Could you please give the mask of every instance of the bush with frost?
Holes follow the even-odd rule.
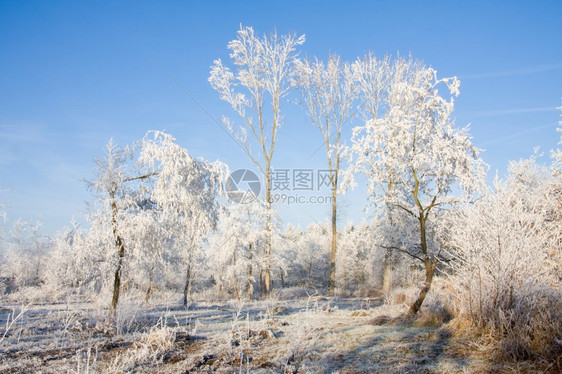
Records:
[[[536,165],[535,157],[510,164],[506,181],[496,181],[493,189],[473,205],[455,214],[452,239],[453,254],[456,259],[452,265],[451,281],[456,294],[460,316],[469,320],[473,325],[486,331],[498,342],[499,352],[513,359],[521,359],[539,356],[547,357],[562,353],[562,298],[560,270],[561,249],[560,196],[557,192],[558,183],[548,168]]]

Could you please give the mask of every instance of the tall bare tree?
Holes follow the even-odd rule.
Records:
[[[388,96],[390,82],[392,75],[391,63],[388,54],[379,59],[374,53],[370,52],[357,59],[352,65],[353,73],[360,99],[359,112],[365,122],[367,121],[379,118],[379,115],[384,113],[387,107],[386,100]],[[396,263],[396,254],[392,250],[387,250],[384,257],[383,278],[383,288],[384,292],[388,292],[392,289],[394,281],[393,269]],[[387,189],[391,189],[393,184],[390,177]],[[392,225],[392,216],[390,215],[390,224]]]
[[[332,198],[331,223],[331,243],[330,266],[329,294],[334,295],[336,285],[337,220],[338,179],[342,155],[341,138],[343,126],[354,116],[354,105],[358,96],[350,64],[342,63],[339,56],[332,55],[326,64],[316,59],[312,61],[304,60],[297,63],[297,85],[301,93],[303,106],[309,119],[320,130],[327,157]]]
[[[221,99],[229,103],[239,116],[243,119],[244,124],[235,130],[229,118],[224,118],[225,125],[240,142],[251,160],[260,171],[265,180],[265,202],[267,211],[266,228],[267,233],[266,256],[270,257],[272,240],[271,231],[271,164],[274,152],[277,133],[281,118],[281,103],[291,86],[289,81],[292,74],[297,56],[296,48],[305,42],[305,35],[298,37],[293,34],[280,36],[275,32],[268,36],[257,37],[252,27],[241,27],[235,40],[228,43],[228,47],[231,51],[230,56],[235,67],[234,73],[219,60],[215,60],[210,72],[209,83],[220,95]],[[269,295],[271,280],[270,264],[268,260],[265,271],[265,297]],[[250,145],[257,142],[258,151],[253,150]]]

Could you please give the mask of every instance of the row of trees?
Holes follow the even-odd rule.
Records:
[[[271,254],[271,221],[270,184],[271,163],[280,116],[281,102],[292,86],[299,91],[302,104],[311,123],[319,129],[325,148],[332,192],[330,273],[329,291],[332,295],[336,287],[337,229],[337,197],[356,173],[363,173],[369,181],[369,195],[375,203],[383,203],[384,211],[378,219],[387,219],[402,231],[394,238],[385,236],[384,248],[403,252],[422,262],[426,273],[425,283],[416,302],[412,305],[411,314],[417,313],[430,287],[441,252],[434,250],[431,225],[438,221],[442,211],[470,198],[481,189],[485,175],[485,167],[479,156],[480,151],[471,144],[467,129],[455,128],[452,117],[454,98],[460,92],[457,78],[438,79],[436,71],[412,59],[398,58],[392,61],[387,57],[379,59],[370,53],[350,65],[333,54],[327,61],[299,59],[296,48],[304,42],[304,36],[257,37],[251,27],[240,29],[237,39],[229,43],[234,67],[234,72],[217,59],[212,67],[209,80],[222,99],[229,102],[245,123],[236,131],[229,119],[224,120],[229,129],[238,136],[251,159],[266,179],[265,203],[266,207],[267,259]],[[351,147],[343,147],[342,130],[344,125],[356,117],[364,123],[354,128]],[[341,187],[340,169],[345,160],[349,166],[344,175],[346,179]],[[249,142],[258,142],[261,158],[253,154]],[[266,259],[266,295],[269,291],[270,264]],[[438,93],[440,85],[449,90],[449,100]],[[451,195],[456,186],[464,195],[459,198]],[[266,122],[267,113],[272,115],[271,120]]]

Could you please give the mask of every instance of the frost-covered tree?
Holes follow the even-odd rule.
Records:
[[[275,32],[269,36],[258,37],[252,27],[242,27],[238,32],[237,39],[231,41],[228,45],[235,68],[234,72],[219,59],[215,60],[210,72],[209,83],[220,95],[221,99],[229,103],[245,124],[234,130],[230,120],[224,117],[225,125],[238,140],[252,161],[261,172],[265,180],[265,204],[267,212],[265,227],[268,234],[265,253],[270,256],[272,244],[271,221],[271,165],[275,147],[277,132],[281,123],[281,105],[291,86],[289,81],[294,69],[294,63],[297,57],[296,48],[305,42],[304,36],[297,37],[293,34],[280,36]],[[265,295],[269,295],[271,280],[271,263],[267,260],[265,272]],[[256,147],[252,148],[253,143]]]
[[[340,169],[343,148],[341,147],[343,126],[350,121],[354,114],[354,107],[357,97],[358,90],[352,72],[350,64],[341,62],[339,56],[331,55],[327,63],[315,59],[314,61],[302,60],[297,61],[296,83],[301,93],[303,107],[310,121],[320,131],[328,161],[329,180],[332,192],[330,273],[329,284],[329,294],[333,296],[336,286],[336,257],[338,245],[337,240],[337,201]]]
[[[122,148],[116,145],[111,138],[105,149],[105,156],[95,159],[96,170],[94,178],[86,181],[88,187],[98,195],[103,210],[109,213],[110,219],[111,231],[117,258],[113,280],[113,288],[110,314],[114,314],[117,306],[120,294],[122,269],[126,252],[123,231],[127,229],[125,215],[133,213],[143,203],[147,188],[141,184],[137,189],[137,182],[142,181],[156,175],[158,171],[140,172],[135,170],[133,160],[136,150],[135,146]]]
[[[485,172],[484,164],[478,156],[480,151],[472,145],[467,128],[456,128],[451,117],[454,105],[452,96],[458,94],[459,81],[455,78],[438,79],[435,69],[413,64],[410,60],[399,59],[393,64],[384,113],[354,129],[352,142],[353,170],[363,173],[367,178],[369,196],[377,202],[382,202],[393,211],[393,218],[402,222],[398,224],[407,227],[410,234],[397,241],[391,240],[380,244],[387,248],[405,253],[421,262],[425,269],[425,280],[417,299],[410,308],[411,315],[417,313],[430,289],[435,269],[441,257],[442,244],[427,236],[436,228],[438,213],[460,199],[452,191],[457,186],[461,192],[471,193],[482,183]],[[447,88],[451,95],[449,101],[437,91],[440,86]]]
[[[150,194],[150,199],[160,210],[160,220],[166,224],[166,236],[173,241],[173,245],[178,249],[185,268],[184,305],[187,305],[187,298],[191,291],[194,271],[194,261],[201,254],[202,244],[211,231],[215,229],[218,218],[218,200],[226,170],[225,166],[219,162],[212,163],[194,158],[182,147],[175,143],[175,139],[171,135],[156,131],[147,134],[143,140],[141,153],[139,161],[150,170],[158,170],[158,177]]]

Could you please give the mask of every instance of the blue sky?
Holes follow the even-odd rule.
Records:
[[[456,101],[456,118],[459,125],[471,124],[474,144],[485,149],[483,159],[503,175],[509,160],[528,157],[537,145],[545,152],[556,147],[560,134],[555,132],[560,115],[562,88],[562,2],[558,1],[464,1],[393,1],[344,1],[224,2],[109,2],[1,1],[0,7],[0,186],[8,191],[0,192],[0,200],[9,204],[8,213],[11,219],[43,220],[47,235],[67,224],[73,216],[80,217],[87,201],[94,199],[80,179],[92,176],[92,160],[112,136],[120,145],[140,139],[150,129],[168,130],[191,154],[211,160],[220,159],[235,169],[250,166],[247,157],[225,132],[154,62],[155,57],[215,119],[220,119],[223,114],[238,120],[207,83],[209,68],[215,58],[228,59],[227,42],[234,39],[240,24],[252,26],[261,34],[277,29],[279,33],[295,32],[306,35],[307,41],[301,50],[303,55],[324,58],[336,52],[349,61],[368,52],[412,55],[437,69],[439,76],[458,76],[461,81],[461,94]],[[324,153],[311,154],[312,144],[321,143],[317,130],[310,125],[296,107],[287,105],[285,122],[280,132],[274,164],[277,168],[323,168]],[[280,208],[283,220],[303,224],[328,217],[328,205],[307,205]],[[356,191],[341,201],[341,220],[360,218],[363,207],[362,191]]]

